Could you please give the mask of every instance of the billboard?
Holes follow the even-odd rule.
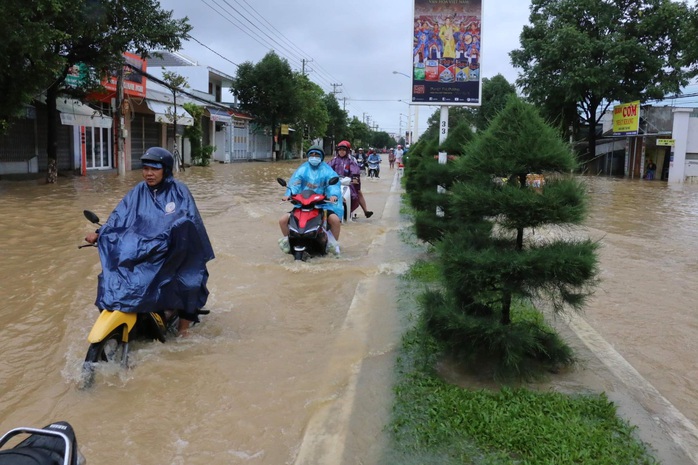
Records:
[[[640,101],[633,101],[635,102],[626,103],[614,106],[613,111],[613,135],[637,135],[639,131],[640,111]]]
[[[414,27],[412,57],[413,68],[412,77],[412,102],[445,105],[481,105],[481,34],[482,0],[414,0]]]
[[[123,82],[124,94],[142,98],[146,96],[146,79],[144,75],[135,71],[134,68],[139,70],[144,74],[147,69],[147,62],[138,55],[127,52],[123,54],[126,65],[123,68],[124,78]],[[101,85],[110,92],[116,92],[118,73],[115,71],[106,76]]]

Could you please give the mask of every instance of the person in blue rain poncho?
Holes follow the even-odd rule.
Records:
[[[330,251],[339,256],[340,250],[338,241],[341,227],[341,219],[343,215],[343,204],[337,200],[341,197],[341,189],[340,184],[329,185],[329,181],[337,176],[333,169],[324,161],[325,154],[320,146],[311,146],[306,153],[307,161],[300,166],[294,173],[288,183],[285,195],[282,200],[287,201],[290,197],[307,189],[326,196],[330,203],[325,203],[322,207],[328,211],[327,223],[335,240],[334,247],[330,247]],[[279,225],[283,236],[279,241],[279,246],[284,253],[290,253],[289,232],[288,224],[290,213],[286,213],[279,219]]]
[[[180,317],[179,334],[185,336],[190,324],[198,321],[197,311],[205,305],[209,293],[206,286],[208,278],[206,263],[214,258],[214,253],[206,230],[192,195],[186,185],[173,177],[174,158],[168,150],[160,147],[152,147],[142,156],[144,180],[127,193],[111,214],[105,224],[85,237],[86,242],[98,245],[102,267],[98,280],[98,290],[95,304],[98,308],[126,312],[177,311]]]

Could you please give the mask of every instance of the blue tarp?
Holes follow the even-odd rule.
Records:
[[[205,228],[193,198],[186,185],[177,181],[170,175],[154,190],[143,181],[133,188],[122,200],[99,231],[98,245],[103,272],[99,275],[97,298],[95,304],[99,309],[118,310],[125,312],[147,312],[156,310],[173,309],[192,315],[206,303],[208,295],[206,285],[208,277],[206,263],[215,257]]]

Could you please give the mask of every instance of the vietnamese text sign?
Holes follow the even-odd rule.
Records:
[[[674,146],[675,144],[675,139],[657,139],[656,141],[656,145],[659,146]]]
[[[142,98],[146,96],[146,77],[141,73],[145,73],[147,69],[147,62],[138,55],[127,52],[123,53],[125,64],[123,68],[124,76],[123,84],[124,94]],[[115,71],[107,76],[103,81],[102,84],[109,92],[116,92],[118,73]],[[140,73],[134,70],[134,68],[141,71]]]
[[[614,106],[613,113],[613,135],[637,135],[639,130],[640,110],[640,101],[633,101],[635,102],[626,103]]]
[[[482,0],[414,0],[414,23],[412,55],[413,68],[412,77],[412,102],[431,103],[445,105],[481,105],[481,75],[480,71],[481,55],[481,22]]]

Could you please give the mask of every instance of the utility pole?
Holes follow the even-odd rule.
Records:
[[[345,97],[343,97],[343,111],[346,111],[346,102],[347,98]]]
[[[126,172],[124,146],[124,120],[123,111],[124,91],[123,87],[124,71],[124,65],[120,64],[117,78],[116,101],[116,112],[114,120],[116,123],[117,150],[118,176],[125,176]]]
[[[306,73],[305,69],[306,67],[306,63],[309,63],[313,61],[312,59],[310,60],[302,59],[302,73],[305,77]]]
[[[177,105],[176,94],[177,89],[173,86],[172,92],[173,94],[173,98],[174,118],[173,122],[174,128],[174,148],[175,162],[176,168],[175,166],[175,171],[179,171],[180,169],[178,157],[177,130]],[[183,171],[183,162],[181,168]]]
[[[333,88],[332,94],[342,93],[341,92],[341,90],[338,91],[337,88],[342,86],[342,84],[340,83],[332,83],[331,85]]]

